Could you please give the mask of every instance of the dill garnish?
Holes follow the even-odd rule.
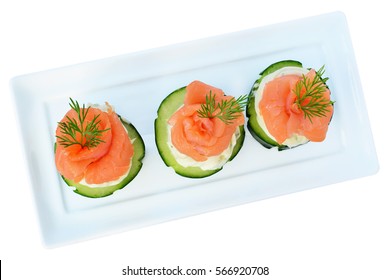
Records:
[[[66,116],[66,121],[58,122],[58,125],[60,129],[61,135],[57,135],[58,141],[59,144],[68,147],[74,145],[80,145],[82,149],[85,147],[89,149],[97,146],[105,141],[100,138],[104,132],[111,128],[104,129],[100,129],[99,126],[100,122],[99,118],[100,114],[94,116],[91,120],[86,122],[86,118],[91,107],[89,105],[86,109],[84,103],[81,109],[79,102],[73,101],[70,97],[70,106],[77,114],[77,119]]]
[[[322,76],[325,70],[323,65],[316,73],[313,79],[309,79],[307,76],[303,75],[301,80],[297,83],[295,88],[293,91],[297,98],[295,102],[299,109],[304,113],[304,117],[309,119],[312,123],[312,117],[325,117],[330,110],[329,106],[333,105],[334,101],[329,100],[325,98],[324,94],[327,89],[326,82],[329,78],[323,78]]]
[[[218,118],[226,124],[228,125],[233,123],[233,120],[239,117],[241,112],[244,111],[247,101],[247,95],[240,96],[236,99],[232,97],[231,99],[227,100],[222,100],[216,104],[215,95],[210,92],[206,97],[206,103],[201,105],[201,109],[197,111],[199,117],[204,118]]]

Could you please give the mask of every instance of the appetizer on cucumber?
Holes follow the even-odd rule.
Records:
[[[166,165],[172,167],[176,173],[185,177],[198,178],[209,176],[221,170],[225,163],[233,159],[242,147],[245,135],[244,126],[244,110],[247,97],[243,96],[236,99],[231,96],[226,96],[222,90],[198,81],[194,81],[188,85],[173,92],[164,99],[160,105],[157,113],[158,115],[155,121],[155,139],[159,153]]]
[[[285,60],[273,64],[260,73],[260,77],[256,80],[249,95],[247,107],[248,129],[255,139],[263,145],[268,148],[276,147],[280,150],[291,148],[304,144],[310,141],[317,142],[323,141],[326,137],[329,124],[333,114],[333,101],[330,100],[330,91],[326,83],[328,79],[323,77],[324,71],[324,66],[317,71],[310,69],[303,68],[300,62],[292,60]]]
[[[75,192],[81,195],[94,198],[105,197],[124,187],[135,178],[142,166],[142,160],[145,154],[145,148],[143,140],[133,125],[116,114],[112,106],[107,103],[103,106],[80,107],[79,103],[70,99],[70,109],[59,123],[56,130],[55,161],[57,169],[66,183],[70,186],[75,188]]]

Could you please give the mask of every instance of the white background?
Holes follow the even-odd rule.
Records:
[[[390,56],[388,8],[380,1],[294,1],[210,1],[149,1],[47,1],[8,0],[0,3],[0,57],[1,135],[0,172],[1,177],[0,212],[0,258],[2,262],[2,276],[7,279],[150,279],[146,277],[121,276],[122,268],[145,266],[150,268],[173,267],[214,269],[218,266],[270,266],[270,275],[266,279],[390,279],[390,234],[389,147],[388,140],[390,94],[388,85]],[[381,169],[376,175],[200,215],[53,249],[46,249],[42,244],[15,112],[13,98],[7,82],[14,76],[157,47],[324,13],[341,10],[347,17]],[[214,279],[211,275],[200,277],[181,277],[181,279]],[[253,276],[238,279],[259,279]]]

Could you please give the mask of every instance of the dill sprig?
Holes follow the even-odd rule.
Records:
[[[58,122],[59,129],[60,127],[61,136],[57,135],[58,141],[59,144],[68,147],[74,145],[80,145],[82,149],[85,147],[89,149],[97,146],[105,141],[100,138],[104,132],[111,128],[103,129],[99,129],[100,120],[98,120],[100,114],[94,116],[91,120],[86,123],[86,118],[91,107],[89,105],[86,109],[84,103],[81,109],[79,102],[72,100],[70,97],[70,106],[77,114],[77,119],[66,116],[66,121]]]
[[[197,111],[199,117],[204,118],[218,118],[226,124],[228,125],[233,123],[233,120],[239,117],[241,112],[244,111],[247,101],[247,95],[240,96],[236,99],[232,97],[231,99],[227,100],[222,100],[216,104],[215,95],[210,92],[206,97],[206,102],[203,104],[201,104],[201,109]]]
[[[324,64],[316,73],[313,79],[309,79],[306,75],[302,75],[302,79],[297,83],[295,88],[293,91],[297,97],[295,103],[298,107],[304,113],[304,117],[309,119],[311,123],[313,117],[325,117],[328,112],[330,111],[329,106],[333,105],[334,101],[329,100],[325,98],[324,93],[327,89],[326,82],[329,78],[324,78],[322,77],[325,71]],[[304,93],[301,92],[304,90]]]

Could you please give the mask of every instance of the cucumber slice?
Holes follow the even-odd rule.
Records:
[[[257,117],[255,100],[255,96],[258,90],[261,83],[265,77],[271,74],[280,69],[287,67],[292,67],[303,68],[301,63],[299,61],[289,60],[283,60],[285,61],[280,61],[268,66],[265,70],[260,73],[260,77],[256,80],[252,88],[248,97],[248,101],[246,110],[246,114],[248,118],[247,126],[249,131],[254,138],[261,144],[267,148],[272,148],[277,147],[279,151],[291,148],[290,146],[280,144],[275,141],[272,136],[268,134],[264,128],[259,124]]]
[[[118,115],[122,123],[125,127],[132,142],[134,147],[134,153],[131,162],[131,166],[129,172],[125,178],[119,182],[116,182],[110,185],[103,187],[93,187],[75,182],[62,176],[62,177],[66,184],[70,186],[75,188],[74,192],[83,196],[94,198],[99,198],[111,195],[116,191],[123,188],[128,184],[134,179],[141,169],[142,165],[142,160],[145,155],[145,146],[143,140],[141,136],[136,129],[132,124],[126,121]]]
[[[169,139],[169,131],[167,122],[172,115],[183,105],[186,92],[186,87],[182,87],[173,92],[164,99],[160,105],[157,112],[157,117],[155,120],[155,139],[159,154],[166,165],[173,168],[176,173],[182,176],[192,178],[203,178],[214,174],[222,169],[222,167],[211,170],[204,170],[199,167],[187,167],[180,165],[172,153],[168,143]],[[231,161],[237,154],[243,145],[245,134],[244,126],[243,125],[239,127],[239,136],[238,136],[232,153],[228,161]]]

